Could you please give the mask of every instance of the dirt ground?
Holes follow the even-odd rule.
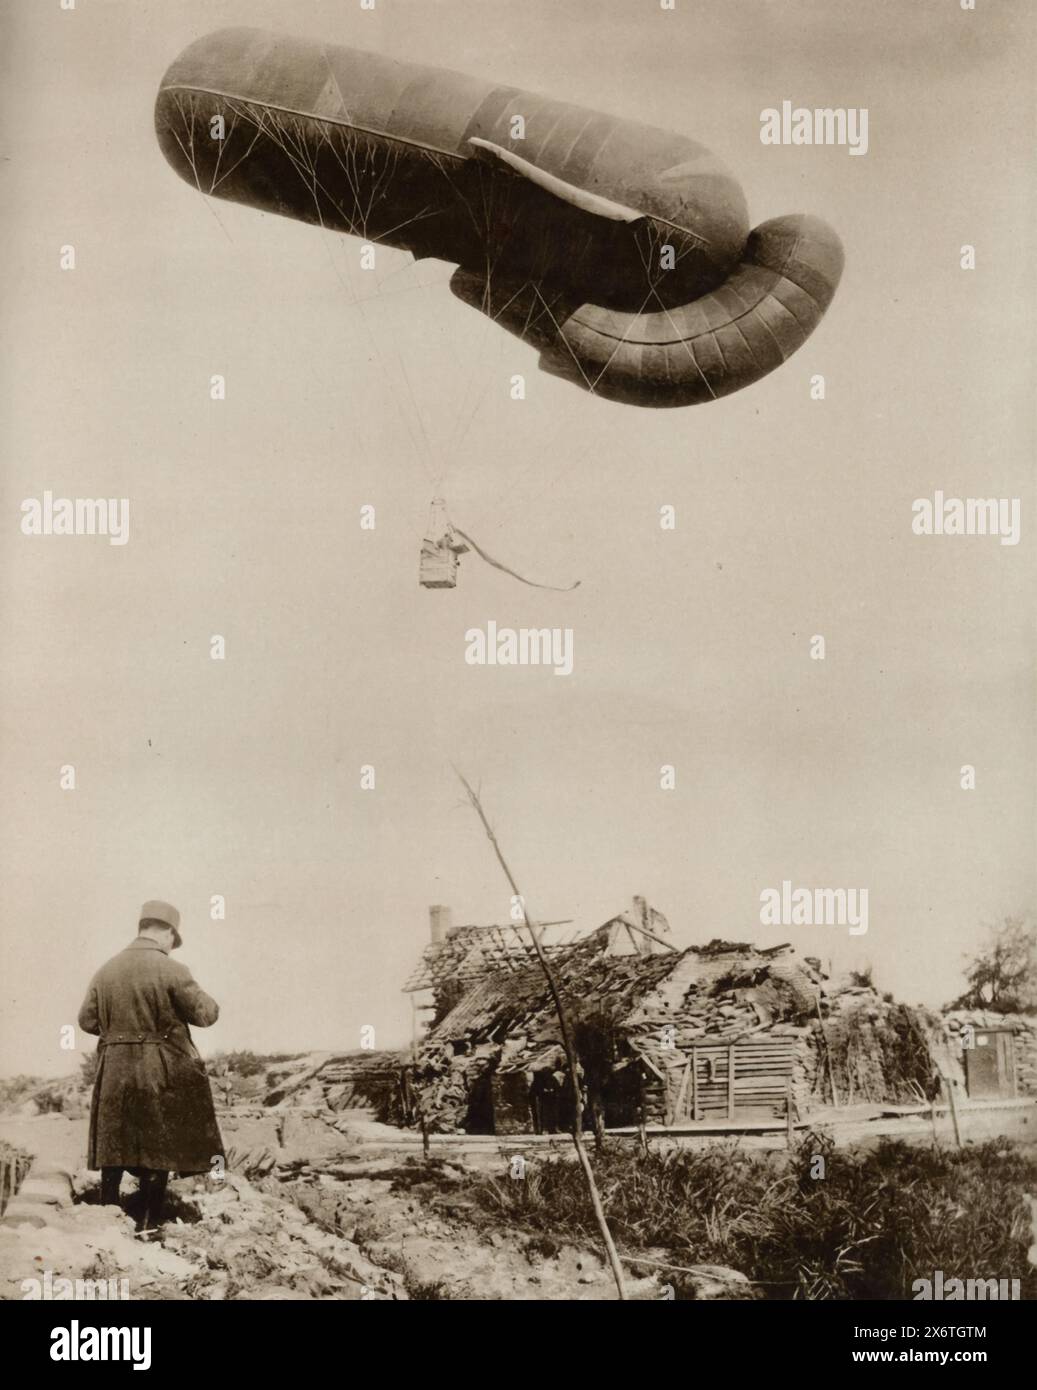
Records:
[[[440,1183],[392,1191],[395,1178],[415,1172],[396,1156],[377,1155],[385,1136],[361,1119],[358,1133],[341,1132],[317,1118],[287,1112],[274,1118],[220,1116],[228,1149],[246,1167],[271,1157],[269,1172],[246,1178],[230,1170],[224,1177],[172,1181],[164,1226],[156,1240],[136,1236],[131,1213],[96,1205],[98,1175],[83,1170],[86,1122],[51,1116],[0,1121],[0,1137],[36,1153],[33,1171],[66,1180],[67,1198],[46,1205],[43,1219],[29,1223],[11,1211],[0,1226],[0,1298],[32,1297],[33,1281],[88,1281],[111,1280],[132,1299],[341,1299],[598,1300],[614,1298],[614,1286],[602,1259],[593,1251],[565,1245],[547,1255],[524,1237],[474,1229],[466,1205]],[[653,1277],[633,1282],[630,1296],[644,1299],[664,1296]],[[124,1204],[132,1213],[134,1180],[124,1178]]]
[[[511,1154],[572,1153],[565,1136],[521,1136],[508,1140],[469,1136],[441,1136],[432,1141],[432,1163],[426,1166],[419,1137],[378,1123],[358,1110],[335,1117],[304,1110],[238,1107],[219,1114],[227,1151],[227,1173],[171,1182],[165,1222],[157,1238],[143,1240],[134,1230],[134,1179],[124,1178],[123,1210],[97,1205],[99,1175],[85,1171],[87,1119],[60,1114],[0,1117],[0,1138],[35,1155],[30,1175],[0,1224],[0,1299],[31,1298],[49,1274],[49,1297],[96,1296],[99,1279],[131,1299],[614,1300],[612,1277],[595,1249],[541,1241],[480,1218],[465,1194],[464,1174],[473,1169],[506,1173]],[[841,1142],[860,1144],[885,1133],[931,1143],[934,1125],[930,1117],[863,1114],[842,1114],[834,1127]],[[968,1137],[1015,1131],[1018,1140],[1034,1142],[1036,1107],[1032,1103],[965,1116]],[[702,1266],[692,1281],[700,1299],[749,1297],[752,1290],[738,1272]],[[629,1285],[631,1299],[668,1298],[665,1271],[647,1269]],[[714,1144],[717,1135],[672,1134],[652,1138],[659,1147]],[[784,1133],[742,1135],[745,1148],[784,1147]],[[948,1117],[936,1116],[940,1139],[950,1138]]]

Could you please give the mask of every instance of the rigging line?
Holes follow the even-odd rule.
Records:
[[[654,288],[652,292],[677,338],[685,349],[704,383],[712,400],[718,399],[709,381],[687,341],[680,333],[669,311]]]
[[[215,184],[223,154],[225,141],[223,137],[218,140],[218,150],[212,177],[210,181],[210,187],[208,191],[211,195]],[[232,125],[227,137],[228,139],[233,137],[234,126]]]
[[[353,286],[344,278],[333,253],[331,243],[316,193],[311,190],[321,232],[320,240],[331,267],[342,289],[346,292],[351,304],[357,300]]]
[[[401,255],[410,256],[409,260],[389,271],[379,279],[378,284],[379,293],[392,280],[406,271],[424,266],[425,261],[435,259],[431,257],[419,257],[414,251],[397,248],[389,248],[399,251]],[[418,286],[411,286],[407,288],[429,288],[434,285],[443,283],[440,278],[423,284],[419,282]],[[388,294],[394,293],[397,291],[384,291]]]
[[[426,208],[385,231],[379,231],[378,240],[383,241],[396,232],[424,219],[438,215],[438,209]],[[389,249],[404,249],[395,247]]]
[[[288,146],[289,132],[279,131],[272,121],[269,131],[264,120],[254,121],[257,131],[257,140],[260,134],[267,134],[286,156],[313,199],[320,227],[324,234],[321,239],[337,280],[352,304],[359,304],[358,299],[351,285],[345,282],[331,252],[319,199],[316,194],[315,170],[311,175],[312,183],[304,176],[306,166],[301,157],[297,157]],[[233,240],[202,189],[194,156],[193,121],[189,123],[179,97],[177,105],[182,121],[190,132],[189,147],[185,147],[175,128],[170,126],[171,131],[194,174],[196,186],[204,204],[212,214],[226,237],[233,244]],[[397,409],[410,436],[412,445],[424,468],[431,484],[434,480],[432,471],[426,461],[409,419],[397,399]],[[380,346],[367,320],[366,313],[361,305],[361,314],[368,337],[380,361],[386,379],[391,380]],[[302,141],[298,144],[299,156],[303,156]],[[335,206],[335,199],[329,199]],[[426,436],[426,448],[429,443]]]
[[[455,444],[455,452],[459,452],[473,425],[475,420],[485,403],[494,376],[488,371],[485,375],[483,387],[479,397],[468,416],[460,435]],[[503,349],[503,339],[497,334],[499,342],[498,358],[494,366],[494,372],[499,365]],[[459,422],[465,417],[459,417]]]
[[[462,422],[466,420],[470,423],[469,404],[473,391],[477,390],[477,378],[480,373],[480,366],[486,362],[490,338],[494,330],[491,320],[484,315],[474,366],[465,367],[465,382],[460,403],[450,435],[449,451],[451,459],[460,447],[461,441],[458,437]],[[488,389],[489,379],[484,370],[483,392],[477,404],[480,404]]]
[[[479,353],[465,375],[462,399],[450,436],[449,446],[450,460],[455,455],[473,420],[473,413],[481,404],[489,388],[489,373],[481,366],[487,356],[488,340],[492,330],[487,322],[483,323]],[[488,247],[491,230],[491,215],[485,199],[484,170],[480,167],[475,172],[482,210],[482,228],[468,202],[450,181],[456,197],[460,197],[484,246]],[[482,284],[482,315],[487,316],[492,297],[492,276],[494,263],[486,252],[484,280]],[[485,379],[477,403],[470,409],[470,398],[477,389],[480,376]]]
[[[527,279],[520,287],[513,292],[497,312],[491,316],[493,322],[498,322],[503,314],[511,304],[523,291],[531,282]],[[528,328],[529,320],[529,312],[527,309],[527,318],[525,327]]]
[[[413,388],[402,357],[397,349],[390,349],[404,381],[421,435],[421,439],[424,446],[424,454],[414,432],[408,415],[402,408],[401,404],[394,391],[394,399],[397,399],[397,409],[404,421],[433,489],[436,487],[435,467],[436,463],[432,443],[425,427]],[[375,295],[362,300],[357,298],[353,301],[359,308],[365,327],[382,363],[383,370],[387,370],[386,360],[376,336],[367,318],[365,304],[370,299],[379,298]]]
[[[533,463],[519,473],[500,499],[501,503],[512,496],[519,485],[532,471],[534,467],[538,466],[540,460],[538,456]],[[576,464],[582,463],[598,445],[598,439],[592,439],[576,458]],[[531,297],[526,317],[526,323],[520,336],[525,341],[525,334],[533,317],[534,301]],[[505,522],[501,519],[495,523],[495,529],[499,529]],[[520,293],[524,286],[515,293]]]
[[[387,362],[380,343],[367,317],[365,306],[366,300],[358,297],[351,282],[344,281],[328,246],[327,252],[334,271],[349,300],[349,307],[358,309],[369,342],[379,361],[384,379],[391,384],[392,378],[391,365]],[[397,412],[409,435],[414,453],[426,473],[430,484],[434,487],[433,469],[428,465],[433,462],[430,451],[426,459],[421,442],[415,432],[408,414],[403,408],[396,392],[390,386],[390,392],[396,405]],[[426,450],[428,446],[427,436],[425,442]],[[417,413],[416,402],[413,407]]]
[[[498,184],[490,171],[485,174],[481,166],[477,171],[484,218],[484,243],[487,249],[481,311],[487,320],[484,327],[482,348],[478,359],[480,363],[486,359],[488,342],[492,331],[492,324],[498,320],[524,286],[511,295],[495,315],[492,310],[493,280],[496,266],[504,250],[504,245],[511,234],[510,227],[506,236],[498,241],[495,254],[491,257],[489,250],[493,221],[493,196]],[[451,446],[453,454],[457,452],[468,435],[475,418],[485,402],[492,382],[491,369],[482,370],[483,383],[476,402],[469,408],[469,396],[479,369],[475,368],[467,381],[461,409],[456,417]],[[504,212],[510,202],[510,189],[504,188]],[[489,178],[490,202],[486,201],[486,182]]]
[[[479,365],[486,361],[489,342],[492,331],[492,321],[485,306],[489,292],[489,279],[492,269],[488,261],[483,293],[483,310],[484,320],[479,348],[475,367],[466,368],[466,379],[461,402],[450,433],[449,454],[451,462],[468,430],[477,409],[481,407],[489,388],[491,378],[487,369],[482,371],[483,383],[482,392],[469,413],[469,400],[473,389],[477,389],[477,377],[479,373]]]
[[[383,187],[390,187],[396,175],[399,162],[399,153],[393,148],[382,162],[381,170],[375,174],[370,183],[370,193],[367,205],[367,220],[369,221],[377,203],[381,201]],[[376,163],[373,148],[365,151],[364,172],[376,168]]]
[[[263,133],[259,126],[252,122],[255,129],[255,134],[244,154],[218,179],[214,179],[211,189],[209,194],[215,194],[216,189],[232,175],[235,171],[248,157]]]
[[[438,477],[435,473],[436,463],[435,450],[425,425],[410,379],[405,363],[401,355],[397,351],[397,355],[407,389],[414,407],[415,414],[425,442],[434,475],[434,484]]]
[[[287,127],[279,127],[271,123],[271,137],[292,165],[313,201],[321,230],[329,231],[324,221],[317,190],[324,194],[330,204],[343,218],[352,230],[354,222],[317,176],[317,165],[313,154],[302,137],[301,128],[295,139]]]
[[[331,250],[326,233],[321,239],[338,280],[349,300],[349,307],[359,308],[361,318],[370,343],[378,357],[385,379],[391,383],[392,374],[377,337],[368,319],[364,305],[366,301],[359,296],[352,282],[344,281]],[[414,430],[408,414],[403,408],[395,392],[391,392],[396,403],[397,411],[405,426],[415,452],[431,483],[433,483],[433,471],[428,465],[433,462],[427,437],[419,416],[418,420],[428,455],[423,453],[420,441]],[[324,225],[318,199],[314,195],[314,200],[322,230]],[[417,414],[417,407],[411,391],[412,403]],[[347,267],[351,267],[351,262],[347,259]],[[410,387],[404,371],[404,377]]]
[[[233,239],[212,205],[207,199],[201,186],[196,163],[194,157],[192,139],[190,151],[184,145],[175,129],[170,125],[170,130],[191,167],[195,179],[196,187],[204,205],[215,219],[222,232],[233,246]]]
[[[564,344],[583,378],[589,392],[594,393],[594,388],[571,346],[565,338],[548,304],[538,286],[534,284],[534,291],[539,297],[555,328],[557,336]]]
[[[412,270],[421,263],[412,258],[386,275],[378,281],[375,292],[359,296],[352,302],[357,304],[392,298],[392,297],[421,291],[442,290],[444,282],[441,278],[404,286],[391,290],[382,289],[382,286],[403,273]],[[440,344],[450,354],[459,374],[467,370],[458,356],[451,337],[447,336]],[[400,251],[399,255],[411,255],[412,253]]]
[[[482,232],[474,213],[467,200],[454,181],[438,159],[433,159],[434,166],[446,180],[456,201],[460,202],[472,225],[478,237]]]
[[[304,163],[305,157],[309,152],[300,136],[297,143],[293,141],[298,153],[289,148],[290,133],[271,120],[269,136],[290,162],[313,201],[320,229],[324,233],[321,240],[332,269],[342,288],[347,295],[351,306],[358,302],[358,296],[352,284],[345,281],[333,254],[317,191],[318,187],[352,228],[353,221],[330,195],[316,176],[316,164],[312,157]],[[263,123],[265,131],[265,113]]]
[[[461,167],[471,157],[458,154],[456,150],[438,149],[387,131],[360,126],[353,122],[344,122],[331,117],[265,100],[262,104],[267,111],[290,115],[300,121],[305,120],[337,128],[344,128],[417,151],[432,158],[452,160]],[[167,84],[163,90],[168,93],[188,91],[193,95],[203,94],[210,97],[218,96],[225,100],[234,98],[235,94],[220,90],[211,85],[195,87],[184,84]],[[654,213],[654,220],[706,245],[712,245],[705,237]],[[237,96],[240,101],[253,102],[252,98]]]
[[[319,149],[316,157],[303,140],[301,128],[295,143],[296,154],[272,134],[273,138],[302,177],[302,170],[310,177],[302,180],[314,201],[322,229],[329,230],[324,223],[317,194],[318,189],[349,226],[351,235],[359,235],[365,241],[369,241],[368,226],[378,188],[391,176],[388,162],[376,181],[366,205],[361,207],[359,185],[362,180],[357,164],[355,148],[351,153],[352,170],[345,165],[333,141],[321,130],[321,147],[327,145],[345,177],[353,197],[355,216],[350,216],[318,175],[317,163]],[[427,207],[378,235],[379,240],[427,217],[436,215],[436,210]],[[279,128],[272,125],[272,132]],[[359,234],[355,229],[359,223]]]
[[[319,199],[316,192],[316,182],[315,165],[311,164],[311,169],[307,170],[306,165],[301,162],[301,143],[299,160],[274,134],[272,138],[289,160],[312,197],[322,235],[320,239],[333,271],[341,286],[351,300],[355,300],[354,288],[344,280],[333,255],[326,225],[324,221]],[[311,177],[309,182],[304,176],[304,172],[309,172]]]
[[[433,472],[429,465],[431,457],[427,460],[418,438],[413,429],[408,413],[404,410],[396,392],[391,388],[392,374],[383,354],[381,346],[367,319],[363,301],[356,301],[367,334],[381,365],[383,377],[390,385],[390,393],[396,404],[397,412],[402,420],[410,436],[415,455],[425,471],[431,487],[435,486]]]
[[[526,335],[533,317],[535,306],[535,301],[531,296],[526,311],[526,319],[521,332],[518,336],[520,341],[526,344]],[[531,283],[528,279],[512,294],[497,314],[493,315],[493,322],[497,322],[508,307]],[[458,446],[462,443],[483,403],[487,388],[484,388],[483,396],[480,400],[467,425]],[[504,340],[501,336],[501,346],[498,357],[502,356]],[[505,495],[509,495],[514,489],[514,483]],[[527,469],[521,476],[525,476],[531,470]],[[503,523],[497,522],[498,526]]]
[[[247,250],[251,243],[246,242],[243,249],[235,242],[219,218],[214,206],[199,186],[198,190],[201,194],[205,206],[211,212],[218,224],[237,253],[238,263],[245,266],[249,274],[261,292],[265,292],[267,285],[266,279],[258,274],[251,256]],[[320,379],[324,381],[330,395],[340,390],[338,384],[332,385],[319,366],[321,359],[317,358],[311,367]],[[174,129],[170,127],[171,132],[176,138],[193,169],[196,168]],[[233,170],[228,170],[224,177],[228,177]],[[348,292],[348,288],[343,282],[343,288]],[[257,136],[263,133],[257,129]],[[181,110],[181,117],[185,113]]]
[[[430,439],[424,425],[410,381],[401,357],[397,351],[396,360],[406,385],[424,446],[424,453],[407,414],[397,398],[397,410],[403,419],[412,443],[430,480],[434,487],[435,459]],[[275,134],[274,138],[295,168],[312,197],[322,231],[327,232],[316,190],[318,186],[333,205],[338,206],[317,177],[315,161],[310,156],[308,169],[305,159],[309,152],[300,136],[297,146],[298,158]],[[361,305],[361,316],[369,338],[375,349],[387,378],[391,382],[392,378],[380,345],[367,318],[366,311]],[[352,305],[359,304],[359,298],[352,284],[345,286]],[[322,239],[337,276],[342,281],[325,235]],[[360,212],[358,199],[358,216],[366,222],[364,214]],[[353,187],[348,171],[342,166],[348,180]],[[310,174],[310,183],[303,176],[304,171]],[[338,211],[346,218],[345,212],[339,207]],[[289,132],[279,132],[289,138]],[[353,219],[345,218],[351,223]]]
[[[627,340],[627,336],[634,326],[637,320],[643,312],[645,306],[654,291],[650,289],[638,310],[631,317],[630,323],[622,336],[617,342],[605,364],[594,380],[594,388],[607,371],[620,348]]]
[[[475,170],[478,195],[482,213],[482,227],[472,206],[439,161],[434,161],[435,167],[447,180],[455,199],[461,202],[465,213],[487,249],[482,298],[482,311],[488,321],[484,328],[479,357],[485,359],[487,342],[491,333],[490,323],[497,316],[492,315],[492,283],[495,267],[504,247],[498,247],[496,255],[491,257],[489,250],[490,238],[493,227],[493,193],[497,185],[490,177],[490,197],[487,201],[487,172],[481,165]],[[481,393],[473,406],[469,404],[472,391],[477,381],[478,367],[469,371],[462,400],[451,436],[451,454],[455,453],[468,434],[475,417],[481,407],[489,390],[491,378],[488,372],[482,373],[484,379]]]
[[[346,142],[346,151],[349,163],[344,162],[335,143],[321,127],[321,141],[331,152],[347,181],[353,198],[356,218],[360,225],[363,237],[367,240],[367,227],[374,203],[377,189],[385,175],[385,170],[375,179],[365,205],[361,205],[360,192],[364,171],[359,167],[358,156],[358,145],[355,140]],[[354,219],[349,217],[350,226],[354,225]]]

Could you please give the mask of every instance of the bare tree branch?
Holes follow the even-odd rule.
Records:
[[[628,1300],[621,1264],[601,1201],[591,1165],[582,1136],[582,1094],[579,1079],[579,1067],[572,1032],[557,981],[542,944],[540,929],[530,918],[522,895],[502,852],[495,834],[485,814],[479,797],[456,765],[455,770],[483,826],[514,895],[521,908],[525,926],[529,931],[539,963],[543,971],[555,1006],[573,1094],[573,1113],[571,1135],[587,1184],[592,1206],[616,1285],[619,1300]]]

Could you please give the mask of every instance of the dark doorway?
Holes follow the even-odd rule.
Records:
[[[1015,1097],[1016,1083],[1013,1033],[1006,1029],[986,1029],[976,1028],[974,1033],[973,1046],[965,1048],[964,1055],[968,1095],[972,1098]]]

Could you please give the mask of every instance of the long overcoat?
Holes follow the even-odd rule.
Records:
[[[96,972],[79,1014],[79,1028],[100,1038],[90,1117],[88,1167],[147,1168],[185,1173],[210,1172],[213,1158],[224,1153],[208,1079],[188,1026],[209,1026],[218,1019],[218,1004],[198,986],[187,967],[172,960],[156,941],[140,936]]]

